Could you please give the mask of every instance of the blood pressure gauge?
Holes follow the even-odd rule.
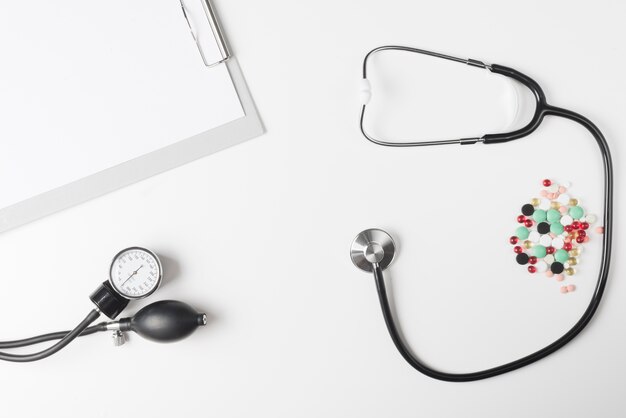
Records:
[[[157,256],[152,252],[146,249],[139,247],[132,247],[120,251],[114,258],[111,264],[110,271],[110,283],[116,292],[128,299],[139,299],[144,298],[150,295],[159,287],[162,277],[162,266]]]
[[[131,300],[145,298],[156,291],[162,281],[162,266],[156,254],[144,248],[138,247],[130,247],[119,252],[112,261],[109,272],[109,280],[105,282],[90,295],[90,299],[96,305],[100,312],[112,319],[118,316]]]

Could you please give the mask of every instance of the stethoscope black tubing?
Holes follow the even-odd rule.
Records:
[[[100,312],[94,308],[71,332],[65,334],[60,341],[46,349],[35,353],[25,354],[13,354],[2,352],[0,352],[0,360],[15,362],[30,362],[40,360],[50,356],[59,351],[84,332],[89,326],[92,323],[100,316]]]
[[[561,337],[545,347],[529,355],[502,365],[481,371],[466,373],[449,373],[436,370],[426,365],[414,356],[403,340],[394,320],[387,293],[382,270],[378,265],[374,265],[374,275],[381,308],[387,329],[396,347],[405,360],[418,371],[434,379],[452,382],[464,382],[480,380],[503,374],[531,364],[557,351],[571,341],[588,325],[598,308],[606,286],[610,266],[613,216],[613,170],[611,154],[604,135],[589,119],[573,111],[552,106],[547,104],[545,95],[539,85],[534,80],[520,72],[508,67],[493,64],[489,66],[485,65],[492,72],[510,77],[520,82],[529,88],[535,96],[536,106],[534,116],[525,127],[508,133],[484,135],[481,139],[486,144],[494,144],[506,142],[524,137],[535,131],[546,116],[562,117],[573,121],[585,127],[595,139],[602,155],[604,172],[604,229],[601,265],[594,293],[585,311],[576,324]],[[406,146],[387,142],[371,141],[380,145],[391,146]],[[453,59],[455,61],[472,64],[481,61]],[[425,53],[425,51],[402,47],[405,51]],[[427,54],[446,59],[452,58],[431,53]],[[372,51],[388,49],[397,49],[397,47],[384,47]],[[363,122],[364,105],[361,115],[361,129]],[[370,52],[364,61],[364,75],[366,62]]]

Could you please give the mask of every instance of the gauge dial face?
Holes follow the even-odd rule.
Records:
[[[162,269],[161,264],[157,256],[149,250],[138,247],[132,247],[121,251],[115,257],[111,265],[110,272],[110,282],[114,289],[123,296],[130,299],[137,299],[146,297],[154,292],[160,284],[162,276]]]

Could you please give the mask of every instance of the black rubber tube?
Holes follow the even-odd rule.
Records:
[[[94,322],[100,315],[99,311],[93,309],[78,326],[64,336],[60,341],[48,348],[39,352],[28,354],[15,354],[0,352],[0,360],[15,362],[30,362],[40,360],[50,356],[61,350],[88,328],[90,324]]]
[[[23,347],[41,343],[53,340],[60,340],[72,331],[67,331],[62,331],[45,334],[29,338],[9,341],[4,341],[0,342],[0,349],[7,349]],[[106,321],[101,323],[87,328],[79,335],[80,337],[93,334],[97,332],[106,331]]]
[[[593,123],[583,116],[571,111],[543,104],[540,109],[540,121],[545,114],[569,119],[585,127],[594,137],[601,151],[604,169],[604,226],[605,230],[603,238],[602,261],[594,293],[587,308],[581,317],[571,329],[558,339],[547,346],[531,354],[514,361],[496,367],[481,371],[462,374],[442,372],[431,368],[414,356],[404,342],[394,321],[387,294],[383,275],[381,268],[375,265],[374,272],[379,299],[387,329],[395,345],[400,353],[409,364],[420,372],[435,379],[452,382],[466,382],[489,378],[515,370],[533,363],[553,353],[563,347],[578,335],[592,319],[600,303],[607,282],[611,255],[613,200],[613,171],[611,155],[605,139],[601,132]],[[496,139],[493,143],[499,143]]]

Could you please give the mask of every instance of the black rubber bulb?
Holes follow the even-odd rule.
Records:
[[[197,327],[206,325],[207,319],[206,314],[198,312],[187,304],[179,301],[169,300],[162,300],[146,306],[136,313],[134,317],[120,319],[120,330],[125,331],[131,330],[143,337],[147,339],[159,342],[170,342],[182,339],[194,332]]]

